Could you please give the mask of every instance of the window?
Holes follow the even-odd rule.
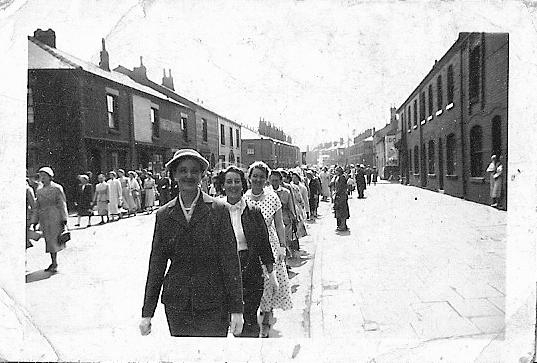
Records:
[[[27,88],[27,120],[28,124],[33,124],[34,122],[34,112],[33,93],[32,89],[29,85]]]
[[[118,166],[119,162],[119,157],[118,152],[111,152],[110,155],[111,161],[110,166],[112,170],[116,170],[120,167]]]
[[[417,100],[414,100],[413,107],[413,109],[414,113],[413,111],[414,126],[418,127],[417,126],[418,121],[417,118]]]
[[[483,170],[482,163],[483,159],[482,142],[482,128],[479,126],[473,126],[470,132],[470,142],[471,174],[472,177],[481,177],[483,174]]]
[[[236,147],[240,147],[240,133],[239,129],[234,130],[236,131]],[[237,159],[238,161],[238,158]]]
[[[469,97],[470,101],[477,101],[479,97],[480,84],[481,68],[480,59],[481,55],[480,46],[476,46],[470,51],[469,60]]]
[[[492,154],[498,156],[502,155],[502,140],[501,121],[501,117],[499,116],[495,116],[492,120]]]
[[[152,107],[151,110],[151,116],[152,132],[152,136],[156,138],[160,137],[160,123],[158,109]]]
[[[220,126],[220,134],[221,144],[224,145],[225,145],[225,127],[222,123]],[[220,158],[222,155],[219,156],[219,157]]]
[[[431,116],[433,115],[433,88],[431,84],[428,87],[428,115]]]
[[[408,152],[408,162],[409,172],[412,172],[413,168],[412,159],[412,149],[409,149]]]
[[[425,106],[425,92],[423,91],[421,92],[420,101],[420,120],[425,120],[426,117],[425,112],[426,107]]]
[[[108,125],[110,129],[116,129],[116,131],[119,127],[118,120],[117,107],[118,109],[117,100],[117,96],[111,94],[107,94],[107,105],[108,121]]]
[[[447,152],[446,159],[446,164],[447,174],[449,175],[453,175],[455,174],[456,158],[456,146],[455,135],[451,134],[447,136],[446,145],[446,154]]]
[[[229,132],[230,146],[233,147],[233,128],[231,127],[229,127]]]
[[[443,98],[442,81],[442,77],[440,74],[437,78],[437,110],[442,110],[443,104]]]
[[[451,64],[448,68],[447,75],[447,103],[451,105],[454,101],[454,82],[453,67]]]
[[[183,139],[186,141],[188,141],[188,123],[187,116],[182,114],[181,117],[181,128],[183,135]]]
[[[408,126],[408,130],[411,130],[412,124],[411,126],[412,121],[411,108],[410,104],[407,108],[407,118]]]
[[[428,146],[428,173],[430,174],[434,174],[435,172],[435,144],[433,140],[430,140]]]
[[[247,155],[255,155],[255,150],[253,145],[248,145],[247,148]]]
[[[419,173],[420,168],[419,167],[419,147],[416,145],[414,148],[414,173]]]
[[[202,118],[202,138],[204,142],[207,142],[208,140],[208,125],[207,120]]]

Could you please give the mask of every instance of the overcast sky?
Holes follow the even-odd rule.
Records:
[[[176,91],[190,99],[203,101],[204,106],[238,122],[256,126],[260,116],[284,129],[302,147],[351,135],[372,127],[381,128],[388,122],[390,105],[399,106],[456,39],[460,31],[507,31],[521,21],[528,21],[528,11],[522,2],[486,3],[453,2],[317,1],[187,1],[159,0],[136,1],[80,0],[32,0],[15,4],[18,8],[11,16],[11,30],[30,36],[37,27],[56,30],[57,47],[80,58],[98,63],[101,38],[105,38],[112,68],[120,64],[131,69],[139,64],[139,56],[143,56],[149,78],[160,83],[163,68],[172,68]]]

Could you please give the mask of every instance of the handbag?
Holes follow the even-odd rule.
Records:
[[[28,229],[27,232],[27,239],[32,239],[30,240],[38,241],[42,236],[43,235],[41,231],[37,231],[30,229]]]
[[[68,231],[66,227],[65,227],[63,232],[58,236],[58,243],[61,245],[63,245],[71,239],[70,231]]]

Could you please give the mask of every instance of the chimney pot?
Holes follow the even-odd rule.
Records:
[[[53,48],[57,47],[56,46],[56,39],[55,32],[51,29],[49,28],[48,30],[44,31],[40,28],[35,31],[34,32],[34,38],[43,43]]]
[[[106,49],[105,40],[106,39],[102,38],[102,49],[100,53],[100,58],[99,67],[104,70],[109,71],[110,71],[109,62],[109,55]]]

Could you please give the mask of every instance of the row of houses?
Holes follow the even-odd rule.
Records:
[[[64,185],[68,198],[72,200],[76,186],[76,175],[89,171],[95,174],[119,169],[148,169],[158,172],[164,171],[164,165],[179,148],[196,148],[210,163],[211,168],[219,169],[231,164],[249,166],[243,159],[242,125],[180,95],[175,90],[171,70],[164,71],[161,85],[147,78],[147,70],[140,57],[140,65],[131,70],[121,65],[110,70],[110,57],[103,38],[98,66],[80,59],[56,48],[56,36],[54,31],[37,29],[28,39],[27,156],[27,174],[34,174],[42,165],[50,165],[55,171],[57,180]],[[280,149],[276,149],[275,165],[284,158]]]
[[[502,156],[505,176],[507,175],[508,125],[508,71],[509,39],[507,33],[460,33],[457,40],[433,67],[398,108],[392,107],[390,122],[380,130],[370,129],[355,137],[352,144],[345,145],[343,141],[322,145],[307,151],[307,164],[328,166],[333,165],[360,164],[376,166],[382,179],[400,180],[403,184],[416,186],[485,204],[490,202],[490,182],[486,171],[492,155]],[[500,206],[506,209],[507,189],[504,186]]]

